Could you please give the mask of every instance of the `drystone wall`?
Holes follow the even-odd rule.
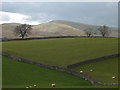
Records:
[[[49,69],[53,69],[59,71],[68,73],[76,76],[84,79],[89,81],[92,85],[103,85],[101,86],[106,85],[104,86],[109,85],[120,85],[120,84],[112,83],[110,84],[97,82],[89,76],[82,73],[77,72],[70,69],[61,67],[48,65],[40,63],[35,62],[30,60],[19,57],[5,52],[2,52],[1,50],[0,54],[4,56],[6,56],[13,59],[14,60],[21,62],[22,62],[35,65],[44,67]]]
[[[97,58],[93,59],[87,60],[73,64],[69,65],[67,65],[67,68],[71,69],[72,68],[77,67],[77,66],[86,64],[99,61],[106,60],[108,59],[109,61],[109,58],[119,57],[120,55],[120,54],[112,54],[114,55],[110,55]]]

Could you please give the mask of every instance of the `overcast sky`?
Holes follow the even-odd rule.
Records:
[[[51,3],[43,2],[45,3],[39,2],[35,2],[37,3],[31,2],[7,2],[5,3],[6,2],[2,3],[2,11],[0,11],[0,14],[2,14],[2,17],[0,17],[0,23],[25,23],[35,25],[42,23],[45,23],[54,20],[67,20],[84,23],[88,24],[99,25],[105,25],[117,27],[118,25],[118,3],[112,2],[76,2],[49,2]]]

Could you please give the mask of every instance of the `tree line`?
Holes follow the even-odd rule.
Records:
[[[17,26],[14,31],[15,35],[21,37],[23,40],[26,35],[26,37],[29,36],[31,34],[32,26],[28,24],[20,24],[22,25]],[[101,25],[98,29],[100,35],[101,34],[102,37],[105,37],[109,35],[110,34],[110,30],[108,26],[104,25],[102,27]],[[91,28],[87,28],[89,29],[85,29],[84,31],[87,37],[90,37],[98,33]]]

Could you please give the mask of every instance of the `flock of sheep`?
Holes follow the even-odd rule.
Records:
[[[52,87],[56,87],[56,84],[54,83],[55,84],[51,84]],[[32,88],[32,86],[26,86],[26,88]],[[112,75],[112,79],[115,79],[117,77],[113,76]],[[34,85],[33,88],[37,88],[37,85]],[[92,72],[94,70],[91,69],[90,71]],[[83,73],[82,69],[80,72],[81,73]],[[86,78],[85,80],[87,80]]]
[[[56,84],[51,84],[52,87],[56,87]],[[26,88],[32,88],[32,86],[26,86]],[[34,85],[33,88],[37,88],[37,85]]]
[[[115,79],[117,77],[113,76],[112,75],[112,79]],[[94,70],[91,69],[90,71],[92,72]],[[83,73],[82,69],[80,72],[81,73]]]

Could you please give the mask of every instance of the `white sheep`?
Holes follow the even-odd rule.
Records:
[[[82,69],[80,72],[81,73],[83,73]]]
[[[34,85],[34,87],[37,87],[37,85]]]
[[[112,79],[115,79],[117,77],[113,76]]]
[[[52,87],[56,87],[56,84],[51,84]]]
[[[29,88],[27,85],[26,88]]]

